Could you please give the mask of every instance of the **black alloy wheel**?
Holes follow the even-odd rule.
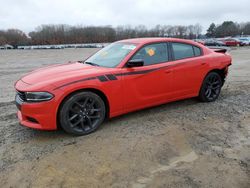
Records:
[[[200,90],[199,97],[201,101],[206,102],[210,102],[214,101],[219,97],[222,85],[223,85],[222,82],[221,76],[217,73],[215,72],[210,72],[206,77],[203,82],[202,86]]]
[[[59,114],[59,118],[60,124],[65,131],[72,134],[79,135],[85,135],[93,132],[101,125],[105,118],[106,109],[105,106],[104,102],[101,98],[101,97],[96,94],[92,92],[88,92],[84,91],[85,92],[80,92],[73,95],[68,98],[63,104]]]

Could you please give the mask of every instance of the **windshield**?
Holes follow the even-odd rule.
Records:
[[[136,46],[135,44],[123,43],[112,43],[99,51],[95,54],[86,60],[85,63],[88,64],[99,66],[108,67],[115,67],[125,58],[127,54],[136,48]]]

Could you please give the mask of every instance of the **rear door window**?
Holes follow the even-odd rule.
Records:
[[[172,43],[172,44],[174,59],[177,60],[188,58],[195,57],[202,55],[201,49],[198,47],[191,45],[183,43]]]

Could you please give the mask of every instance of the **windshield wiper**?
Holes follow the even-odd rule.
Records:
[[[85,64],[88,64],[94,66],[101,66],[95,63],[89,62],[85,62]]]

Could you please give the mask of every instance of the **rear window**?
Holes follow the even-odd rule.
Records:
[[[199,47],[193,46],[194,50],[194,55],[197,56],[201,56],[202,55],[201,50]]]
[[[176,60],[188,58],[200,56],[202,55],[201,49],[198,47],[192,45],[181,43],[172,43],[172,46],[175,59]]]

